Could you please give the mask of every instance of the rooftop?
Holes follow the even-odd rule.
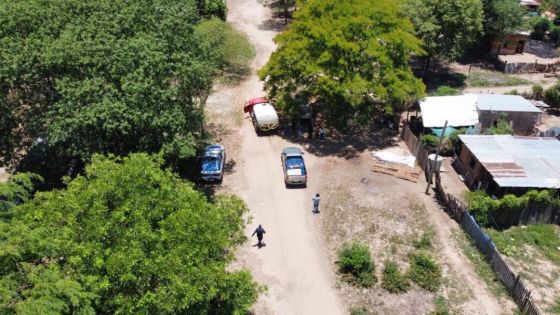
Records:
[[[477,101],[476,105],[479,110],[486,111],[495,111],[520,112],[542,112],[537,107],[527,100],[521,96],[517,95],[486,94],[477,94]]]
[[[519,137],[508,135],[460,135],[460,139],[484,167],[492,176],[495,182],[501,187],[559,188],[560,188],[560,141],[554,138],[540,137]]]
[[[479,121],[478,116],[478,111],[515,112],[532,112],[539,113],[542,111],[522,96],[514,95],[490,94],[464,94],[466,95],[425,97],[420,103],[423,123],[424,127],[432,128],[436,127],[442,128],[447,119],[449,127],[475,126]]]

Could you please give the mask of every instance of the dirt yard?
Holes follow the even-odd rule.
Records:
[[[276,135],[257,137],[249,119],[241,114],[242,105],[248,98],[263,95],[262,84],[254,73],[268,60],[275,47],[272,38],[282,27],[282,22],[271,19],[270,12],[255,0],[228,0],[228,20],[238,29],[246,34],[255,47],[256,56],[252,64],[252,75],[237,86],[217,86],[207,102],[207,117],[220,142],[226,146],[228,158],[226,164],[227,172],[222,185],[217,188],[218,193],[235,193],[245,200],[250,210],[249,224],[246,230],[248,237],[259,223],[267,230],[264,239],[266,246],[260,249],[254,245],[257,241],[253,238],[238,250],[236,263],[231,268],[249,268],[257,282],[267,287],[252,310],[256,314],[348,314],[352,308],[367,307],[370,313],[425,314],[433,310],[436,297],[442,297],[453,311],[465,314],[510,314],[514,306],[510,301],[496,298],[487,289],[453,239],[452,233],[458,229],[457,225],[445,215],[431,197],[423,195],[424,183],[413,183],[371,172],[371,155],[365,149],[396,142],[383,137],[384,142],[350,144],[344,137],[335,141],[296,143],[290,138]],[[442,288],[435,294],[413,287],[408,293],[401,295],[388,294],[377,285],[371,289],[358,289],[342,282],[336,271],[336,252],[343,241],[358,239],[368,244],[374,256],[379,279],[384,260],[391,258],[405,265],[406,257],[412,249],[412,242],[423,233],[434,232],[432,252],[442,266],[444,276]],[[280,161],[280,151],[287,146],[303,147],[309,176],[308,187],[303,189],[285,189]],[[311,197],[318,192],[322,194],[323,211],[315,216],[311,211]]]

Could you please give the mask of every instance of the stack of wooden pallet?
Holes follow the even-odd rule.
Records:
[[[392,163],[385,162],[374,160],[374,163],[372,171],[387,174],[399,178],[407,180],[414,182],[418,182],[421,171],[415,168],[412,168],[408,166]]]

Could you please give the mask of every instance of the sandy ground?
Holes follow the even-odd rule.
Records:
[[[496,300],[486,288],[484,283],[478,278],[468,260],[452,240],[451,233],[459,227],[446,216],[432,198],[420,195],[423,191],[422,184],[411,183],[387,176],[370,172],[371,155],[362,149],[358,151],[344,142],[334,149],[325,143],[310,142],[303,144],[293,143],[277,135],[257,137],[249,119],[241,114],[242,105],[248,98],[263,95],[262,84],[255,74],[266,62],[276,47],[272,40],[278,30],[282,30],[282,23],[270,18],[270,12],[255,0],[228,0],[228,20],[238,29],[246,34],[255,47],[256,56],[252,63],[252,75],[236,86],[217,86],[207,102],[207,114],[211,126],[226,149],[228,156],[226,176],[221,186],[217,187],[218,192],[235,193],[245,200],[250,210],[250,223],[246,230],[247,236],[251,234],[258,224],[262,224],[267,232],[264,239],[266,246],[259,249],[254,238],[239,248],[233,269],[244,268],[250,270],[256,281],[267,287],[253,308],[254,314],[347,314],[352,307],[359,306],[354,299],[359,296],[369,303],[375,304],[380,314],[423,314],[433,309],[434,295],[418,289],[404,295],[394,295],[380,289],[362,290],[341,282],[335,268],[336,252],[341,240],[350,240],[364,232],[371,238],[372,246],[380,242],[392,248],[391,243],[385,234],[374,233],[378,225],[397,234],[401,232],[408,237],[428,227],[435,227],[438,259],[443,261],[447,282],[441,294],[458,305],[454,308],[465,314],[507,314],[511,308],[511,303]],[[279,153],[285,146],[299,146],[304,149],[309,178],[308,187],[300,189],[285,189]],[[365,212],[363,217],[353,215],[340,198],[346,194],[352,203],[368,204],[385,210],[371,213]],[[311,214],[311,198],[317,191],[322,193],[326,209],[319,215]],[[419,203],[422,211],[415,215],[419,220],[407,220],[407,208],[401,205]],[[359,184],[362,178],[372,178],[371,184]],[[336,217],[327,209],[340,209]],[[391,256],[381,251],[374,251],[374,256],[379,254]],[[403,250],[401,257],[408,245],[399,245]],[[351,154],[342,154],[350,147]],[[402,227],[393,230],[393,225]],[[405,236],[395,235],[401,240]]]
[[[254,73],[265,63],[276,47],[272,40],[280,25],[270,18],[270,12],[254,0],[232,0],[228,2],[228,20],[238,29],[248,35],[256,50],[256,56],[252,64],[253,74],[237,87],[218,87],[208,100],[207,112],[213,123],[222,126],[220,136],[228,151],[230,169],[224,181],[222,190],[235,193],[245,200],[249,208],[252,223],[248,225],[246,232],[249,236],[259,223],[267,230],[264,239],[266,246],[262,248],[255,247],[256,239],[252,239],[239,249],[235,268],[247,268],[251,271],[256,281],[266,286],[268,290],[261,295],[254,308],[255,314],[341,314],[345,313],[336,291],[334,275],[331,264],[327,259],[316,222],[311,212],[311,202],[315,168],[318,159],[311,155],[305,157],[310,177],[309,189],[285,189],[280,159],[280,151],[291,144],[277,136],[257,137],[248,118],[235,118],[241,110],[244,101],[251,97],[263,95],[262,85]]]

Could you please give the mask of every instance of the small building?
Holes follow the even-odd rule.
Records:
[[[423,126],[427,128],[442,128],[447,120],[449,127],[464,127],[477,126],[476,130],[480,133],[496,125],[499,118],[503,118],[512,124],[512,128],[515,135],[533,135],[536,124],[541,121],[543,112],[529,101],[518,95],[484,94],[468,94],[466,95],[428,97],[420,103],[421,114]]]
[[[515,135],[522,135],[524,136],[533,135],[535,131],[535,127],[542,119],[543,112],[529,101],[521,96],[517,95],[483,94],[478,94],[476,106],[478,110],[478,115],[482,130],[485,130],[495,125],[500,117],[511,123]]]
[[[523,54],[526,44],[529,39],[530,33],[528,32],[516,32],[518,33],[497,37],[492,41],[490,54],[495,55],[504,55]]]
[[[530,189],[560,189],[560,141],[554,138],[542,137],[522,137],[507,135],[463,135],[459,137],[463,144],[460,155],[453,163],[458,172],[463,176],[467,185],[473,189],[482,188],[495,195],[501,196],[507,193],[521,194]]]

